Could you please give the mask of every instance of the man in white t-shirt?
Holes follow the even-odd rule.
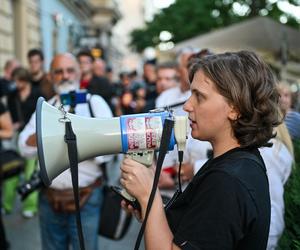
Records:
[[[57,202],[60,196],[64,196],[67,191],[69,194],[72,189],[72,185],[70,169],[68,169],[54,179],[50,187],[42,190],[39,198],[40,226],[43,250],[68,249],[70,243],[74,249],[78,249],[79,243],[77,233],[75,213],[70,211],[64,206],[63,202]],[[80,209],[82,221],[82,225],[86,249],[94,250],[98,249],[98,233],[99,217],[102,200],[102,190],[100,186],[100,178],[102,174],[101,170],[98,165],[108,160],[102,157],[96,159],[92,159],[79,163],[78,173],[79,185],[79,189],[83,192],[82,190],[93,189],[85,204]],[[48,102],[57,108],[60,104],[59,94],[78,89],[80,76],[78,63],[73,55],[67,53],[56,55],[52,61],[50,73],[54,89],[57,94]],[[21,133],[19,139],[19,147],[23,156],[33,156],[37,154],[36,139],[35,112],[29,122]],[[108,105],[103,98],[97,95],[88,96],[94,117],[112,117],[112,113]],[[82,104],[77,104],[75,108],[75,114],[90,117],[92,116],[87,102]],[[70,106],[63,107],[68,111]]]
[[[267,246],[267,250],[273,250],[277,249],[278,244],[280,237],[281,237],[285,227],[284,216],[285,211],[284,192],[284,188],[287,181],[292,171],[293,161],[294,163],[293,146],[292,141],[287,128],[283,122],[275,129],[276,137],[271,139],[272,147],[261,147],[259,150],[265,164],[268,176],[269,184],[269,188],[271,204],[271,216],[269,234]]]
[[[191,96],[190,85],[188,74],[188,66],[189,58],[195,53],[200,51],[193,48],[185,48],[178,53],[177,61],[178,63],[179,85],[168,89],[162,92],[156,100],[156,108],[171,107],[175,115],[184,115],[188,114],[183,110],[183,104]],[[207,160],[207,151],[211,149],[210,143],[197,140],[194,139],[189,135],[185,152],[184,153],[184,160],[181,173],[183,181],[187,181],[191,179],[194,173],[198,171],[200,166]],[[176,167],[178,164],[177,150],[176,148],[166,155],[163,166],[164,170],[162,171],[159,186],[163,189],[174,189],[175,186],[174,175],[176,175]],[[197,165],[197,169],[193,167]]]

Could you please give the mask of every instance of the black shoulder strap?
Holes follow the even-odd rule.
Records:
[[[67,144],[68,150],[68,155],[70,166],[72,181],[74,197],[76,212],[77,233],[79,238],[80,249],[83,250],[85,249],[84,240],[82,229],[79,201],[79,194],[78,173],[78,160],[77,143],[76,136],[74,132],[73,131],[72,126],[70,121],[69,121],[65,123],[65,137],[64,139]]]
[[[53,106],[55,106],[57,102],[57,99],[55,98],[52,103],[49,103]]]
[[[168,146],[170,141],[172,130],[174,126],[174,121],[170,119],[166,119],[164,123],[159,151],[158,158],[156,166],[154,178],[152,188],[148,202],[146,210],[144,219],[137,237],[135,245],[134,250],[138,250],[143,236],[148,218],[154,199],[158,184],[163,162],[166,154],[168,151]]]
[[[162,108],[164,109],[170,109],[182,106],[184,105],[186,101],[182,101],[182,102],[171,104],[173,105],[169,105]]]
[[[267,171],[263,160],[261,156],[256,156],[256,155],[246,151],[237,151],[233,153],[235,154],[234,155],[239,159],[249,159],[254,161],[258,164],[260,168],[264,173],[266,176],[267,178]]]
[[[87,101],[88,106],[91,117],[93,117],[94,119],[95,115],[93,111],[91,103],[92,95],[91,95],[89,99]]]

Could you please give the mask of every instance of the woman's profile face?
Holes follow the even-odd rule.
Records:
[[[192,129],[192,137],[196,139],[205,140],[212,142],[217,141],[228,136],[227,132],[228,133],[232,134],[232,130],[230,120],[237,119],[237,114],[231,106],[227,102],[223,96],[219,94],[214,83],[200,70],[195,73],[191,86],[192,95],[187,101],[184,106],[184,110],[188,112],[189,114],[190,125]]]

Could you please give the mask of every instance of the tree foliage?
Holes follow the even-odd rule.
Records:
[[[214,29],[226,26],[246,19],[252,17],[263,15],[269,16],[277,20],[283,15],[286,15],[288,25],[295,26],[299,25],[294,17],[282,12],[278,7],[276,2],[268,0],[184,0],[178,0],[167,8],[163,9],[157,14],[156,14],[151,22],[147,22],[144,28],[133,30],[131,34],[131,47],[139,52],[149,46],[157,46],[160,42],[159,35],[161,31],[165,30],[170,32],[173,36],[172,41],[176,43],[194,36],[205,33]],[[292,4],[298,5],[300,1],[298,0],[288,0]]]
[[[283,234],[280,240],[278,249],[283,250],[293,250],[300,249],[300,216],[299,218],[300,210],[300,192],[299,194],[300,186],[300,140],[294,142],[295,162],[294,168],[288,181],[285,187],[285,192],[284,196],[285,200],[285,229]]]

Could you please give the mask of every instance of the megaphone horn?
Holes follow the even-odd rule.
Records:
[[[67,146],[64,140],[65,130],[65,124],[61,121],[62,115],[61,111],[47,103],[43,98],[39,98],[37,103],[36,114],[36,128],[38,152],[38,157],[40,165],[41,177],[45,185],[49,186],[53,179],[69,167],[69,163]],[[66,117],[71,121],[74,133],[76,134],[78,151],[78,160],[79,162],[101,155],[105,155],[122,152],[121,132],[119,118],[101,119],[88,118],[68,113]]]
[[[139,158],[140,152],[148,152],[158,150],[160,142],[164,120],[169,117],[173,117],[171,113],[167,111],[142,114],[126,115],[120,117],[108,118],[96,118],[84,117],[68,113],[64,114],[57,108],[45,102],[44,98],[40,97],[37,102],[36,115],[36,119],[38,155],[40,166],[41,177],[45,185],[49,186],[53,179],[69,167],[68,151],[67,146],[64,140],[65,132],[65,125],[63,118],[67,119],[71,122],[73,130],[76,135],[77,140],[78,162],[93,158],[97,156],[121,153],[129,153]],[[169,144],[169,151],[174,148],[175,143],[174,130]]]

